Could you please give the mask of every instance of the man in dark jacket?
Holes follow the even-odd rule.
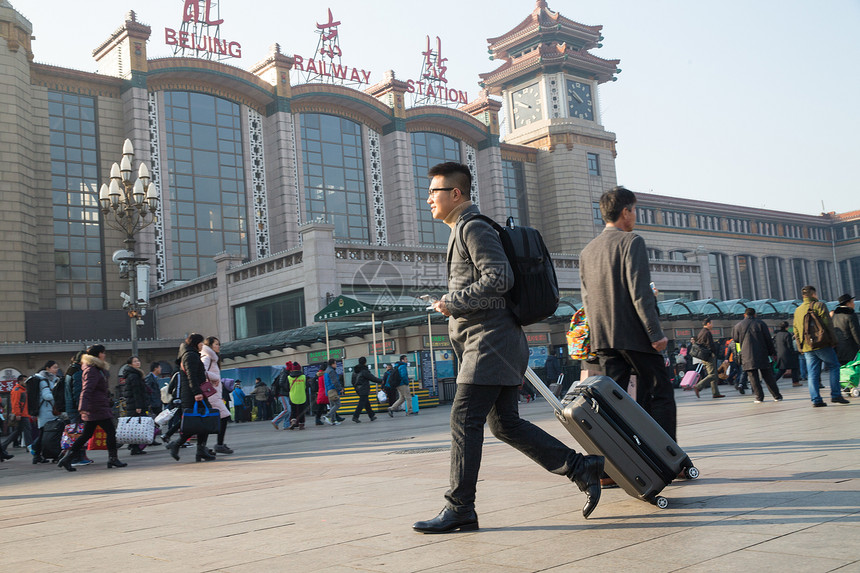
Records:
[[[740,350],[741,366],[748,375],[755,398],[755,403],[760,403],[764,401],[764,395],[759,374],[760,373],[775,401],[781,401],[783,398],[774,379],[771,363],[771,357],[775,357],[776,351],[770,333],[766,324],[756,317],[756,311],[752,308],[747,308],[744,312],[745,318],[734,326],[732,333],[734,339]]]
[[[376,417],[374,413],[369,399],[371,383],[382,384],[383,381],[371,372],[366,364],[367,360],[365,357],[360,357],[358,365],[354,368],[353,379],[353,386],[359,398],[358,403],[353,414],[352,421],[356,423],[360,423],[360,413],[364,408],[371,421],[375,421]]]
[[[793,335],[788,331],[789,323],[785,321],[781,323],[779,330],[774,335],[773,340],[776,351],[776,363],[777,371],[774,377],[777,381],[782,378],[786,371],[790,369],[793,386],[801,386],[800,379],[800,373],[798,355],[794,347]]]
[[[583,301],[590,328],[592,349],[597,353],[604,374],[612,378],[623,388],[627,388],[632,372],[637,373],[637,401],[674,440],[676,435],[676,407],[673,388],[661,354],[669,342],[660,325],[656,297],[650,285],[650,271],[646,246],[642,237],[632,232],[636,222],[636,196],[625,187],[616,187],[600,196],[600,209],[607,227],[583,249],[580,259],[580,269]]]
[[[599,481],[604,465],[603,456],[585,456],[574,451],[540,428],[519,417],[517,404],[518,392],[528,362],[528,348],[523,330],[505,303],[504,295],[513,285],[513,272],[507,260],[498,233],[485,221],[475,217],[480,212],[471,200],[471,173],[467,166],[456,163],[445,163],[434,166],[428,173],[431,179],[427,201],[434,219],[445,222],[451,229],[447,250],[448,274],[448,293],[433,304],[435,310],[448,317],[449,336],[460,366],[457,378],[457,388],[450,416],[452,437],[450,479],[450,488],[445,495],[445,508],[432,520],[415,522],[413,529],[426,533],[443,533],[458,530],[478,530],[478,520],[474,507],[477,481],[481,461],[484,426],[487,421],[494,436],[515,447],[550,472],[568,477],[587,495],[582,514],[587,518],[596,506],[601,493]]]
[[[152,415],[156,415],[161,412],[163,406],[161,401],[160,388],[158,381],[161,375],[162,367],[159,362],[153,362],[150,367],[150,372],[146,377],[144,381],[147,389],[150,404],[149,408]]]
[[[717,370],[717,354],[718,350],[713,338],[711,327],[712,323],[710,318],[703,319],[703,327],[699,332],[690,350],[695,354],[699,354],[699,357],[694,356],[694,362],[702,365],[703,375],[700,380],[693,388],[698,399],[701,390],[710,384],[712,391],[712,397],[716,399],[726,397],[719,392],[718,385],[719,378]]]
[[[855,360],[860,346],[860,324],[856,315],[854,297],[849,294],[844,294],[838,298],[838,306],[833,312],[832,321],[837,340],[836,352],[840,365],[844,365]]]

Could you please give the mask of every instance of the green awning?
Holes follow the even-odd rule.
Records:
[[[368,294],[356,294],[351,296],[340,295],[314,315],[314,322],[357,322],[368,319],[373,315],[378,320],[385,320],[427,314],[427,302],[414,297],[402,295]]]

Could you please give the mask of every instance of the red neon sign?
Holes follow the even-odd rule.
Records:
[[[445,65],[447,58],[443,58],[441,54],[441,40],[437,35],[437,48],[435,53],[430,49],[430,40],[429,35],[426,38],[427,45],[426,50],[421,54],[425,56],[425,66],[426,70],[423,76],[424,78],[436,80],[447,83],[445,76],[447,69]]]
[[[211,9],[211,0],[205,0],[205,11],[204,16],[201,20],[200,9],[200,5],[199,0],[185,0],[185,5],[183,11],[183,22],[195,21],[209,25],[219,25],[223,22],[223,18],[213,22],[210,17]]]
[[[220,39],[217,34],[213,36],[207,35],[201,31],[197,33],[188,31],[189,22],[200,23],[202,27],[217,26],[223,23],[223,19],[213,20],[211,16],[212,0],[203,0],[203,8],[201,12],[201,0],[184,0],[184,4],[182,16],[183,27],[179,31],[169,28],[165,28],[165,44],[179,48],[238,58],[242,57],[241,46],[238,42]]]

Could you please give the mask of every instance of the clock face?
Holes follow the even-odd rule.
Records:
[[[536,121],[542,118],[541,108],[540,89],[539,84],[535,83],[520,90],[513,92],[512,97],[514,128],[518,128]]]
[[[590,84],[567,79],[567,93],[569,117],[579,118],[589,120],[594,120],[594,116],[591,89]]]

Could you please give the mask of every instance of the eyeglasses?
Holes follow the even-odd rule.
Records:
[[[435,193],[443,191],[452,191],[457,188],[430,188],[428,192],[428,196],[433,196]]]

